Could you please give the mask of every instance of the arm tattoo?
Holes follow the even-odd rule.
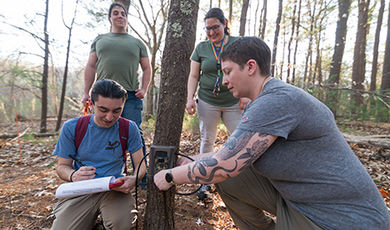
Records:
[[[236,130],[223,146],[219,153],[222,161],[233,161],[235,164],[233,168],[229,169],[222,167],[218,166],[218,160],[214,156],[212,157],[203,158],[196,162],[192,167],[192,170],[190,164],[188,167],[188,173],[187,175],[190,181],[194,183],[205,182],[209,182],[213,180],[217,170],[221,170],[226,173],[227,177],[232,176],[229,174],[237,170],[240,172],[246,168],[249,165],[256,161],[267,149],[269,140],[261,137],[265,137],[269,134],[258,134],[259,139],[252,144],[248,144],[250,140],[257,133],[250,131]],[[197,169],[202,176],[197,176],[193,179],[193,178]],[[207,174],[207,168],[212,170],[211,171],[207,178]],[[238,161],[242,162],[240,168],[238,165]]]
[[[237,162],[235,160],[235,166],[233,169],[229,170],[222,167],[214,167],[211,172],[208,178],[204,178],[205,175],[206,177],[206,170],[204,166],[200,163],[196,163],[191,170],[190,166],[188,166],[188,173],[187,175],[190,181],[197,184],[201,182],[209,182],[213,180],[215,173],[218,170],[222,170],[227,173],[230,173],[236,170],[237,166]],[[203,177],[200,177],[195,176],[195,180],[194,178],[193,180],[191,174],[194,173],[196,166]],[[216,165],[218,161],[214,158],[210,157],[207,159],[203,159],[200,161],[206,161],[215,162],[214,166]]]

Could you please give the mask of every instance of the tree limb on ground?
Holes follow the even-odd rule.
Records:
[[[383,148],[390,149],[390,135],[377,135],[361,136],[357,136],[349,134],[343,133],[343,135],[345,139],[348,143],[357,143],[366,145],[371,146],[381,147]]]

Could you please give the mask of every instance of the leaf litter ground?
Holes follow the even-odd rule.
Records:
[[[26,135],[20,142],[20,152],[18,141],[11,138],[0,140],[0,223],[1,229],[49,229],[53,220],[51,213],[53,207],[56,202],[54,195],[56,189],[62,182],[55,173],[55,158],[52,154],[56,141],[56,136],[41,138],[34,138]],[[205,201],[197,201],[196,195],[175,197],[175,229],[237,229],[229,215],[224,204],[216,192],[211,192]],[[379,152],[384,150],[377,147],[358,143],[350,143],[352,148],[374,180],[381,192],[390,211],[390,158],[382,156]],[[180,152],[186,155],[193,155],[199,152],[199,136],[187,132],[183,132],[181,140]],[[390,135],[390,129],[389,124],[381,125],[363,125],[359,123],[348,123],[347,126],[361,131],[362,135]],[[139,210],[141,214],[138,225],[142,227],[144,210],[146,205],[146,190],[141,190],[138,195]],[[16,124],[0,123],[0,134],[16,133]],[[33,131],[38,129],[39,122],[26,121],[19,124],[21,132],[28,128]],[[219,147],[226,141],[227,135],[223,132],[219,132],[215,146]],[[181,192],[194,191],[198,186],[182,186],[178,188]],[[152,143],[152,135],[145,135],[147,146]],[[48,130],[53,130],[54,122],[49,122]]]

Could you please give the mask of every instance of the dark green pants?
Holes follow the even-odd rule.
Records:
[[[269,180],[261,175],[251,166],[240,174],[223,182],[216,184],[217,190],[224,202],[237,227],[243,230],[261,229],[264,230],[274,229],[279,230],[322,230],[322,228],[299,212],[288,205],[280,195],[278,191],[273,187]],[[277,221],[276,223],[265,215],[263,210],[269,212],[277,217]]]

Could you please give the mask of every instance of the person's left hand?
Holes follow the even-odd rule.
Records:
[[[250,99],[248,98],[240,98],[239,101],[239,106],[241,110],[244,110],[246,106],[250,101]]]
[[[136,97],[142,99],[143,99],[146,93],[147,92],[143,89],[138,89],[134,91],[136,92],[135,95]]]
[[[136,177],[134,176],[126,176],[124,177],[120,177],[115,180],[115,182],[125,181],[124,182],[124,184],[118,187],[112,188],[112,190],[118,191],[127,194],[135,187],[135,181]]]
[[[159,190],[165,191],[169,189],[172,185],[173,184],[168,183],[165,178],[166,173],[170,172],[168,171],[170,170],[162,170],[160,171],[154,175],[154,181],[155,185],[159,188]]]

